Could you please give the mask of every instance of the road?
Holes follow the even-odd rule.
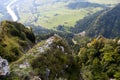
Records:
[[[6,8],[10,16],[11,16],[13,21],[17,21],[18,19],[17,15],[15,13],[12,9],[12,7],[11,9],[12,5],[18,0],[12,0],[7,6]]]

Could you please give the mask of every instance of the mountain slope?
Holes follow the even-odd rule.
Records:
[[[40,78],[43,80],[49,79],[50,80],[57,80],[61,79],[78,80],[78,79],[83,80],[80,78],[82,78],[79,73],[80,72],[79,67],[79,63],[78,65],[76,58],[72,56],[72,52],[68,44],[64,39],[57,35],[53,35],[55,36],[52,36],[48,39],[40,42],[31,49],[29,50],[27,54],[26,54],[21,58],[17,61],[11,64],[11,72],[12,72],[10,77],[8,77],[9,79],[17,77],[16,78],[19,80],[26,80],[26,78],[29,79],[34,80],[35,77]]]
[[[101,5],[96,3],[84,2],[72,2],[74,3],[70,3],[66,6],[71,9],[76,9],[85,8],[92,7],[96,8],[97,7],[101,7],[105,8],[106,6],[105,5]]]
[[[25,26],[20,23],[9,21],[2,21],[0,27],[0,56],[1,56],[6,59],[10,62],[14,61],[20,58],[21,55],[31,47],[32,47],[32,46],[35,42],[35,37],[31,29],[25,28]]]
[[[119,73],[120,69],[120,65],[119,67],[120,61],[120,40],[114,39],[108,39],[101,36],[100,36],[96,38],[95,38],[84,47],[80,49],[79,55],[81,63],[83,66],[81,68],[81,72],[84,79],[85,80],[119,80],[120,78],[120,71]]]
[[[104,9],[103,4],[107,6],[111,6],[111,4],[116,4],[120,2],[119,0],[99,0],[101,1],[95,0],[23,0],[25,1],[17,0],[2,0],[0,6],[1,10],[0,11],[0,21],[5,19],[7,20],[11,20],[13,19],[23,23],[25,25],[29,25],[40,26],[51,29],[51,28],[53,29],[59,25],[65,25],[65,27],[70,27],[75,25],[76,21],[80,20],[78,19],[83,19],[84,17],[94,13],[102,9]],[[67,7],[67,5],[71,5],[75,7],[75,9],[71,9]],[[75,3],[76,4],[71,4],[71,3]],[[76,10],[76,6],[77,8],[78,10]],[[107,3],[108,5],[105,4]],[[16,16],[16,20],[15,18]]]
[[[81,0],[51,0],[27,0],[23,1],[19,0],[9,0],[11,1],[6,1],[5,6],[4,4],[4,9],[6,10],[2,10],[0,11],[1,15],[1,19],[0,20],[5,20],[3,19],[11,20],[15,17],[10,14],[15,13],[12,15],[14,15],[18,18],[16,20],[24,24],[25,25],[29,25],[40,26],[50,29],[52,28],[53,29],[59,25],[65,25],[65,27],[68,26],[66,27],[74,26],[75,22],[80,19],[81,19],[89,13],[91,14],[100,10],[104,8],[100,6],[96,7],[92,7],[90,6],[85,9],[86,8],[82,9],[82,8],[78,10],[74,9],[70,9],[66,6],[70,3],[75,2],[80,2],[84,0]],[[3,9],[3,6],[0,7]],[[12,13],[9,12],[13,11],[12,12]],[[5,14],[6,12],[7,14],[7,15]],[[8,7],[9,9],[6,8]],[[6,16],[5,18],[3,17]],[[11,16],[12,18],[10,18]],[[7,13],[8,12],[10,13]]]
[[[120,4],[115,7],[111,9],[97,13],[97,14],[90,16],[92,17],[87,17],[84,19],[80,21],[79,20],[77,24],[76,25],[76,29],[74,30],[76,30],[79,29],[79,30],[77,31],[72,31],[74,32],[78,32],[78,33],[84,30],[86,31],[86,35],[92,37],[99,36],[97,35],[102,35],[109,38],[118,37],[120,37],[120,31],[119,33],[120,27],[120,16],[119,18],[120,10],[119,12],[120,8]],[[82,29],[80,29],[79,28],[80,28]]]

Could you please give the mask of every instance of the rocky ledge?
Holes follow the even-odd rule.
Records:
[[[5,58],[4,60],[0,55],[0,76],[5,76],[9,74],[10,74],[8,62]]]

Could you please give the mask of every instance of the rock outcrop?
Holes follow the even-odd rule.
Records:
[[[11,71],[16,75],[12,75],[15,76],[19,77],[22,80],[24,80],[23,76],[25,76],[25,75],[31,80],[55,80],[56,77],[56,80],[60,77],[63,78],[67,79],[67,77],[62,76],[65,75],[70,75],[66,72],[67,70],[67,69],[71,68],[70,65],[71,59],[74,57],[71,57],[72,52],[71,51],[70,47],[66,41],[61,37],[58,35],[55,34],[46,40],[42,41],[37,44],[31,49],[29,50],[27,54],[24,55],[21,59],[16,62],[17,63],[12,64]]]
[[[0,55],[0,76],[5,76],[9,74],[10,74],[8,62],[5,58],[4,60]]]

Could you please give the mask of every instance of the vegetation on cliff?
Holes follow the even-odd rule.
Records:
[[[25,28],[25,26],[20,23],[9,21],[2,21],[0,25],[0,56],[1,56],[6,59],[10,62],[15,61],[21,57],[19,56],[22,56],[25,51],[27,51],[31,46],[32,48],[32,46],[35,42],[35,37],[32,31],[32,29]]]

